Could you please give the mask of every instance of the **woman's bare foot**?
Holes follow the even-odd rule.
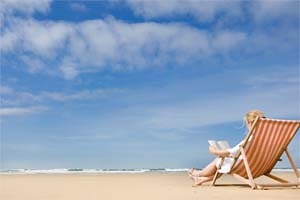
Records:
[[[188,172],[189,177],[196,176],[196,177],[201,176],[201,171],[196,169],[197,168],[191,168]]]
[[[194,185],[193,183],[192,187],[196,187],[202,185],[204,183],[212,180],[211,177],[195,177],[193,176],[191,177],[194,182]]]
[[[193,172],[197,169],[193,168],[190,168],[192,169],[188,170],[188,174],[190,178],[191,177],[193,176]]]

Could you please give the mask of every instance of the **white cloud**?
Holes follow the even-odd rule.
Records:
[[[20,57],[20,58],[23,62],[27,68],[29,73],[35,73],[40,71],[45,70],[45,66],[44,62],[39,59],[32,56],[33,57],[23,55],[21,56]]]
[[[246,17],[245,13],[252,14],[247,17],[252,17],[255,21],[260,23],[275,19],[281,19],[284,17],[297,19],[299,16],[299,2],[291,0],[282,1],[264,0],[247,2],[241,1],[200,1],[188,0],[184,1],[180,0],[166,1],[147,1],[126,0],[127,4],[132,8],[136,15],[142,16],[148,19],[165,17],[166,18],[182,16],[188,15],[192,16],[201,22],[212,22],[220,18],[228,23],[231,23],[231,18],[233,21],[240,20],[244,21]]]
[[[15,46],[17,43],[19,39],[19,37],[18,33],[10,30],[10,28],[7,28],[5,31],[4,28],[2,29],[4,30],[2,33],[1,31],[0,41],[1,39],[0,49],[2,53],[9,52],[11,52],[15,50]]]
[[[39,113],[46,110],[48,108],[40,106],[36,106],[34,107],[1,107],[0,110],[0,116],[10,116],[23,115],[27,115],[37,113]]]
[[[209,62],[217,62],[223,58],[230,59],[230,54],[238,52],[241,58],[251,59],[251,55],[255,55],[263,53],[273,57],[277,52],[290,55],[298,49],[297,41],[299,32],[298,27],[289,26],[268,31],[254,30],[250,32],[235,29],[233,30],[217,28],[212,30],[201,29],[180,23],[158,23],[154,22],[134,23],[128,23],[111,18],[105,19],[83,21],[78,23],[47,21],[40,21],[29,18],[24,20],[13,16],[4,27],[1,32],[0,41],[0,48],[4,59],[11,54],[17,57],[15,61],[7,58],[7,63],[22,68],[30,73],[42,73],[61,76],[67,79],[72,79],[83,73],[92,73],[104,70],[139,70],[152,67],[188,66],[197,65]],[[161,1],[129,1],[132,8],[144,13],[150,12],[149,16],[159,16],[167,14],[188,13],[198,14],[202,20],[211,20],[220,14],[237,16],[241,14],[240,9],[254,9],[255,6],[243,7],[241,2],[204,2],[198,5],[196,1],[186,1],[183,6],[182,1],[169,2]],[[271,10],[265,2],[255,3],[261,9],[250,13],[259,15],[260,10]],[[289,9],[274,6],[281,11],[277,16],[285,16]],[[40,10],[36,8],[32,10]]]
[[[66,94],[58,92],[41,92],[38,96],[39,101],[47,101],[45,100],[59,101],[63,102],[64,101],[83,100],[87,100],[92,99],[102,98],[115,94],[123,93],[124,92],[123,90],[111,88],[112,89],[105,89],[85,90],[74,93],[68,94]]]
[[[14,14],[16,12],[20,12],[24,14],[29,15],[33,14],[35,12],[45,12],[49,10],[51,0],[25,0],[27,1],[21,0],[1,0],[0,5],[0,12],[2,16]]]
[[[69,61],[65,61],[60,67],[60,69],[66,79],[72,79],[77,76],[79,72],[76,68],[77,67],[76,63],[73,63]]]
[[[262,23],[265,22],[269,20],[287,20],[294,19],[298,20],[299,18],[299,5],[300,7],[299,1],[289,0],[283,1],[265,0],[261,0],[259,1],[255,1],[250,5],[249,9],[252,14],[256,22]]]
[[[103,98],[110,97],[117,94],[121,94],[126,91],[121,89],[116,88],[102,89],[102,88],[91,90],[85,90],[79,91],[72,93],[67,93],[52,91],[42,91],[38,93],[34,93],[28,92],[18,91],[6,86],[0,86],[1,102],[1,106],[4,107],[9,106],[9,107],[32,106],[38,104],[47,104],[50,102],[57,102],[78,101],[89,100]]]
[[[61,72],[66,79],[72,79],[81,73],[98,71],[106,68],[114,70],[124,70],[141,69],[151,67],[182,66],[192,64],[200,60],[204,60],[213,54],[217,54],[223,50],[230,50],[243,43],[246,36],[243,32],[229,31],[217,31],[211,35],[206,31],[200,30],[183,24],[173,23],[168,24],[150,23],[138,23],[132,24],[119,21],[112,19],[87,21],[77,24],[58,22],[41,22],[34,20],[26,20],[16,19],[6,29],[1,36],[4,45],[1,45],[1,51],[7,54],[11,52],[19,52],[25,55],[19,57],[20,61],[23,62],[29,72],[37,72],[42,71],[46,72],[53,71],[57,74]],[[52,68],[44,69],[46,65],[57,66]],[[27,55],[34,59],[27,59]]]
[[[241,10],[239,2],[227,1],[200,1],[202,2],[192,0],[180,1],[182,0],[168,1],[142,1],[128,0],[127,3],[133,10],[136,14],[148,18],[171,17],[180,15],[184,16],[185,15],[191,15],[195,17],[198,21],[204,22],[208,21],[209,22],[214,20],[217,14],[219,14],[225,10],[229,10],[232,12],[227,12],[226,14],[233,17],[237,17],[241,15]]]
[[[1,96],[3,95],[10,94],[11,94],[15,91],[11,88],[6,86],[0,85],[0,92]]]
[[[84,90],[72,93],[67,93],[51,91],[52,92],[46,91],[42,91],[36,94],[28,92],[17,91],[10,87],[6,86],[1,86],[0,88],[1,100],[0,98],[1,105],[0,112],[0,116],[13,116],[28,115],[40,113],[51,109],[51,103],[56,102],[66,102],[79,101],[92,100],[106,98],[111,98],[115,95],[120,95],[126,91],[116,88],[104,89]],[[41,106],[35,106],[39,104]]]
[[[5,26],[1,32],[1,44],[0,48],[3,53],[16,51],[17,53],[22,54],[26,53],[31,54],[34,56],[40,56],[43,58],[47,58],[52,59],[58,56],[58,51],[64,47],[67,37],[72,29],[68,24],[61,22],[53,22],[49,21],[44,22],[31,19],[24,20],[19,18],[13,18],[6,27]]]
[[[84,12],[88,11],[88,8],[82,3],[76,2],[72,2],[70,5],[70,7],[72,10],[80,12]]]
[[[245,39],[247,39],[247,35],[246,34],[242,32],[226,31],[218,31],[214,39],[212,45],[220,52],[228,50],[235,49],[236,46],[240,46],[240,44],[244,42]]]
[[[255,75],[250,77],[243,81],[247,84],[254,86],[254,87],[266,85],[274,85],[272,84],[283,85],[294,84],[299,86],[298,91],[299,93],[300,91],[300,71],[285,71],[281,70],[281,72],[280,73],[276,72],[276,71],[265,74],[264,73],[258,74]],[[282,66],[276,66],[278,67],[273,67],[274,69],[279,68],[277,69],[283,69],[286,67]],[[293,67],[296,69],[297,69],[297,67]]]

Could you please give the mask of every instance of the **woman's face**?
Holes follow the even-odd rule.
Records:
[[[248,120],[246,120],[245,119],[248,130],[250,130],[252,125],[252,122],[248,122]]]

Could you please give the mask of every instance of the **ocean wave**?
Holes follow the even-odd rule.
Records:
[[[187,169],[181,169],[163,168],[143,169],[90,169],[74,168],[66,169],[68,168],[64,168],[60,169],[18,169],[0,170],[0,174],[89,174],[87,173],[94,174],[98,174],[104,173],[102,174],[109,173],[109,174],[116,173],[138,173],[157,172],[164,172],[162,173],[171,172],[183,172],[189,170]]]
[[[151,173],[151,172],[156,173],[163,173],[186,172],[189,170],[186,168],[152,168],[148,169],[144,168],[140,169],[93,169],[73,168],[63,168],[59,169],[16,169],[0,170],[0,174],[121,174],[119,173],[126,174]],[[289,172],[293,171],[293,169],[287,168],[277,168],[272,171],[279,172]]]

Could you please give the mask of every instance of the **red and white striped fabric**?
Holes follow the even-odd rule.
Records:
[[[300,126],[300,121],[288,120],[267,119],[261,118],[257,123],[253,132],[251,139],[245,146],[245,152],[248,162],[250,168],[254,179],[260,176],[268,173],[272,170],[295,135]],[[248,178],[247,174],[243,160],[239,160],[233,167],[230,173],[233,174],[237,174],[245,178]]]

